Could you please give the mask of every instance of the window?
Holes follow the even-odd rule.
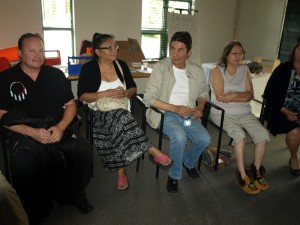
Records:
[[[74,52],[74,40],[73,17],[73,0],[41,0],[43,21],[43,32],[45,44],[45,50],[59,50],[61,55],[61,61],[62,65],[67,65],[68,56],[72,56]]]
[[[167,24],[167,13],[171,12],[183,14],[189,14],[192,12],[193,4],[193,0],[179,0],[175,1],[167,0],[143,0],[142,11],[142,26],[141,24],[142,35],[141,46],[144,53],[146,59],[160,59],[166,57],[168,54],[168,47]]]
[[[288,0],[287,5],[284,24],[282,34],[280,47],[279,52],[279,58],[281,62],[283,62],[288,61],[290,52],[298,39],[300,38],[300,29],[299,25],[300,17],[300,4],[299,0]]]

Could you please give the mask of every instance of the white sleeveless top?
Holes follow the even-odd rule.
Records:
[[[103,91],[110,89],[114,89],[118,87],[119,87],[119,86],[124,88],[124,86],[120,79],[118,77],[115,81],[109,82],[101,80],[101,84],[98,90],[98,92]]]
[[[217,67],[219,68],[222,74],[224,81],[224,93],[235,92],[245,92],[246,90],[246,79],[247,65],[242,65],[238,66],[236,73],[233,76],[228,74],[227,69],[224,73],[224,67],[222,67],[218,65]],[[247,114],[251,112],[250,100],[249,102],[233,102],[227,103],[217,102],[216,97],[211,84],[210,82],[211,94],[211,101],[217,105],[224,109],[226,114],[231,114],[236,115]],[[221,113],[220,111],[213,108],[212,107],[211,113]]]
[[[121,87],[125,89],[124,85],[118,77],[115,81],[109,82],[101,80],[101,84],[97,92],[104,91],[110,89],[114,89],[120,86]],[[96,108],[95,106],[95,102],[91,102],[93,103],[89,103],[89,107],[94,109]],[[130,111],[131,106],[130,104],[130,100],[128,100],[128,110]]]

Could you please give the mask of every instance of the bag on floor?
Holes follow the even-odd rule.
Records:
[[[216,162],[215,161],[217,150],[217,148],[215,147],[208,147],[203,153],[202,160],[205,164],[211,167],[214,167]],[[231,150],[223,149],[221,149],[219,155],[219,168],[225,168],[229,162],[231,157]]]

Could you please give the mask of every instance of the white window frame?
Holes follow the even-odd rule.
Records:
[[[61,62],[62,60],[62,65],[66,66],[67,64],[67,60],[68,60],[67,56],[73,56],[75,52],[75,43],[74,24],[74,19],[73,15],[74,7],[73,9],[74,0],[69,0],[70,2],[70,19],[71,23],[70,27],[64,26],[66,27],[60,26],[45,26],[44,23],[44,19],[43,22],[43,27],[42,27],[45,44],[45,50],[59,50],[61,54],[62,57]],[[70,49],[71,50],[67,51],[58,47],[54,49],[47,49],[47,46],[51,46],[55,45],[56,40],[47,40],[45,33],[49,32],[47,31],[53,31],[57,32],[62,31],[69,31],[70,33],[70,40],[59,40],[63,43],[71,43]],[[42,13],[44,13],[44,9],[43,0],[41,0]],[[45,16],[42,16],[42,20],[44,17]],[[65,0],[61,0],[59,1],[63,1]],[[53,41],[53,43],[50,42]]]

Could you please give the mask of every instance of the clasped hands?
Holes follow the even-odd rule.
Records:
[[[126,96],[126,92],[123,87],[119,86],[117,88],[113,89],[111,89],[107,90],[107,95],[105,96],[109,97],[121,99],[121,98],[125,98]]]
[[[183,117],[186,118],[190,116],[191,115],[192,115],[192,119],[197,119],[203,116],[203,109],[198,108],[200,107],[191,108],[187,106],[177,106],[177,114],[178,114]]]
[[[41,128],[34,128],[35,131],[33,133],[32,138],[44,144],[49,144],[59,142],[63,136],[64,130],[57,125],[56,125],[47,129]]]

